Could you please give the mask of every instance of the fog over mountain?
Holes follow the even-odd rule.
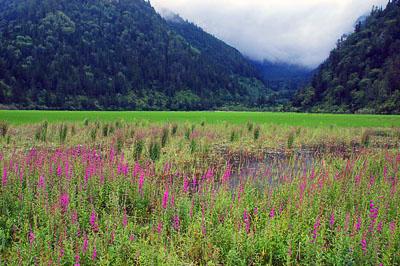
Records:
[[[249,57],[256,60],[268,60],[274,62],[283,62],[311,67],[315,67],[328,57],[329,53],[335,46],[337,40],[344,33],[351,32],[357,19],[368,13],[373,5],[381,6],[386,4],[388,0],[300,0],[296,1],[286,0],[198,0],[151,0],[151,4],[163,15],[166,8],[195,23],[209,32],[236,48]]]

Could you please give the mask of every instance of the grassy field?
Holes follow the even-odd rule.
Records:
[[[2,111],[0,120],[0,265],[254,265],[400,265],[400,133],[397,116],[357,116],[257,113],[236,113],[68,112],[36,112]]]
[[[343,127],[400,127],[400,116],[392,115],[388,116],[378,115],[353,115],[331,114],[315,114],[293,113],[270,113],[248,112],[113,112],[61,111],[12,111],[0,110],[0,119],[16,125],[23,124],[37,123],[46,120],[51,123],[58,122],[75,122],[82,121],[87,118],[92,121],[97,120],[107,122],[122,120],[126,122],[134,122],[140,120],[146,120],[150,122],[164,123],[165,122],[195,122],[199,123],[203,121],[207,123],[214,124],[224,122],[236,124],[244,124],[250,121],[259,124],[271,124],[291,126],[316,127],[328,127],[332,126]]]

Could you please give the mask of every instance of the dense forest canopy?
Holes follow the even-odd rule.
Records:
[[[318,112],[347,112],[370,113],[400,113],[400,0],[394,0],[388,3],[386,9],[374,8],[371,14],[363,21],[359,21],[354,32],[348,36],[344,36],[339,40],[336,48],[331,53],[328,59],[320,66],[312,80],[311,85],[300,91],[293,100],[293,104],[298,110]]]
[[[168,22],[158,15],[148,2],[141,0],[0,0],[0,105],[22,108],[59,109],[76,109],[181,110],[208,109],[238,105],[252,107],[268,104],[270,93],[262,82],[255,67],[236,50],[190,23],[185,22],[175,23]]]

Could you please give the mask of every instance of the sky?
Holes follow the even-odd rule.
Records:
[[[380,6],[385,5],[388,0],[151,0],[151,4],[162,14],[167,9],[196,24],[240,51],[245,55],[256,60],[268,60],[274,62],[282,62],[306,66],[312,68],[317,66],[329,56],[329,52],[335,47],[337,41],[343,34],[352,32],[356,20],[371,11],[373,5]]]

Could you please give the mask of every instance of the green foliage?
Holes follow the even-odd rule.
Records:
[[[366,18],[365,22],[359,23],[356,27],[355,32],[347,36],[343,36],[338,42],[337,46],[331,53],[327,61],[320,66],[313,79],[310,86],[300,91],[294,98],[293,105],[303,110],[316,112],[361,113],[381,113],[385,114],[400,113],[400,4],[399,0],[389,1],[385,9],[374,8],[370,15]]]

